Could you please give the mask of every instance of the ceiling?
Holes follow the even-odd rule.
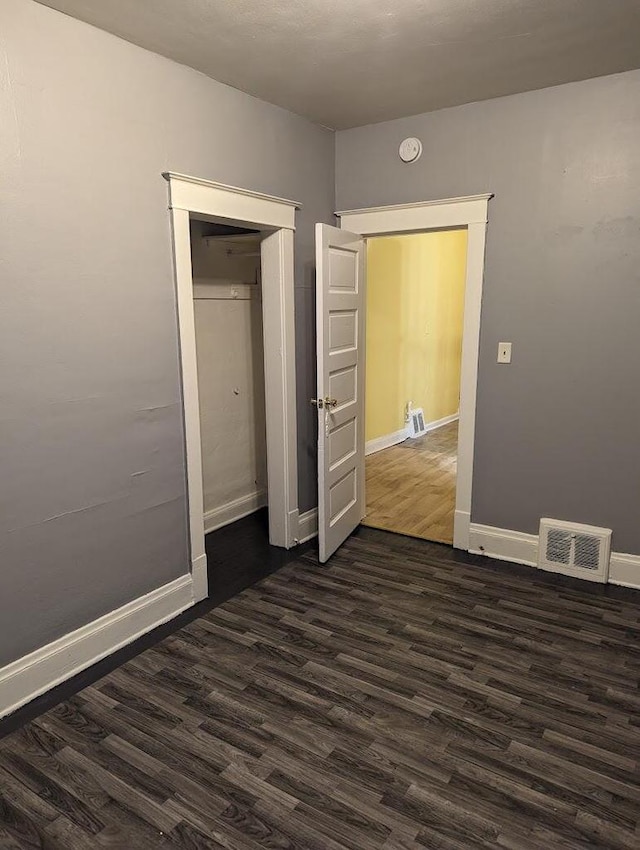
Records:
[[[341,129],[640,67],[640,0],[107,0],[40,0],[45,4],[198,70],[215,79],[332,128]]]

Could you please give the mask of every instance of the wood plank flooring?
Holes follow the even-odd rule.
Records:
[[[453,538],[456,486],[458,425],[456,421],[418,438],[406,440],[402,443],[368,456],[366,460],[366,518],[362,521],[365,525],[433,541],[452,544]]]
[[[309,542],[290,550],[270,546],[268,538],[268,510],[264,508],[205,536],[209,596],[171,621],[160,626],[37,698],[8,717],[0,720],[0,738],[96,681],[188,623],[201,616],[301,555],[312,548],[314,544]]]
[[[311,551],[170,636],[0,742],[0,846],[2,850],[112,848],[195,848],[319,850],[402,850],[492,848],[507,850],[628,850],[640,847],[640,594],[618,588],[603,588],[504,564],[494,565],[446,547],[361,528],[323,568]]]

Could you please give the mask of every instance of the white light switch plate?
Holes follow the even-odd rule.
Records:
[[[498,350],[497,363],[511,363],[512,343],[510,342],[499,342],[498,346]]]

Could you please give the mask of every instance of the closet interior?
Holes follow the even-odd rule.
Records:
[[[262,233],[227,225],[191,219],[191,250],[202,451],[205,534],[267,506],[267,465],[260,241]]]

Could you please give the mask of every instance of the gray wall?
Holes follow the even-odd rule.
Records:
[[[490,204],[481,340],[472,521],[534,533],[541,515],[611,527],[616,551],[640,553],[640,71],[623,74],[484,102],[338,133],[336,169],[337,209],[495,192]],[[399,141],[412,134],[422,139],[425,153],[415,165],[403,165],[396,154]],[[496,365],[497,342],[513,340],[513,365]]]
[[[296,239],[300,398],[312,396],[313,364],[311,359],[313,223],[333,220],[333,133],[29,0],[2,0],[0,11],[0,341],[0,665],[180,575],[188,570],[185,487],[175,308],[166,184],[160,172],[174,170],[293,198],[303,203]],[[300,466],[302,510],[314,505],[313,412],[301,402]]]

